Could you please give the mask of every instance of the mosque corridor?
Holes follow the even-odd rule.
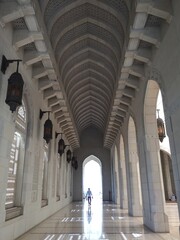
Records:
[[[141,217],[132,217],[128,216],[127,210],[120,209],[118,205],[107,203],[102,203],[98,201],[93,200],[92,205],[89,207],[86,200],[84,203],[80,202],[75,202],[70,204],[53,215],[47,219],[37,226],[32,229],[24,235],[16,240],[82,240],[80,239],[87,240],[91,239],[96,240],[100,239],[107,240],[135,240],[139,239],[144,240],[176,240],[180,239],[179,234],[179,229],[178,225],[171,226],[171,233],[163,234],[151,232],[149,229],[143,226]]]

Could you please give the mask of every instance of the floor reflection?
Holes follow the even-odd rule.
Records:
[[[85,239],[98,239],[101,237],[102,233],[102,201],[99,199],[95,200],[94,198],[90,206],[86,200],[84,203],[84,231]]]
[[[17,239],[20,240],[138,240],[180,240],[179,229],[179,223],[173,225],[173,230],[171,227],[171,234],[167,233],[153,233],[147,228],[143,225],[143,219],[140,217],[132,217],[128,215],[128,209],[120,209],[118,205],[107,203],[102,204],[101,200],[97,200],[93,199],[91,206],[88,205],[87,201],[77,203],[73,203],[63,208],[52,216],[47,219],[32,229],[27,233],[23,236]]]
[[[90,224],[92,218],[91,213],[91,206],[88,206],[88,213],[87,214],[88,224]]]

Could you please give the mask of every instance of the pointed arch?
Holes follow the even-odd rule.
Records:
[[[23,192],[24,173],[25,159],[25,151],[27,127],[27,122],[26,107],[24,101],[22,101],[22,105],[16,109],[15,120],[14,133],[13,133],[9,156],[8,173],[7,183],[6,194],[5,206],[6,212],[6,220],[12,219],[14,213],[15,217],[16,216],[23,214],[23,207],[22,209],[23,202],[22,198]],[[16,207],[16,209],[13,214],[13,211],[14,207]]]
[[[82,182],[83,188],[83,198],[88,188],[91,188],[94,198],[102,198],[102,164],[100,160],[96,156],[92,155],[90,155],[84,160],[82,166],[83,178],[83,184]],[[96,178],[93,177],[96,176]]]

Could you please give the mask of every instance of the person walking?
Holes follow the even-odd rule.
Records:
[[[92,194],[92,193],[89,187],[88,190],[86,194],[86,199],[88,200],[88,204],[91,205],[91,201],[93,197]]]

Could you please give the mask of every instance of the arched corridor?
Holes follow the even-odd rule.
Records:
[[[137,239],[179,240],[180,216],[180,107],[180,0],[160,0],[0,0],[0,171],[0,240],[14,240],[18,239],[29,240],[93,239],[120,239],[124,240]],[[92,191],[93,199],[89,198],[89,208],[85,196],[88,188]]]

